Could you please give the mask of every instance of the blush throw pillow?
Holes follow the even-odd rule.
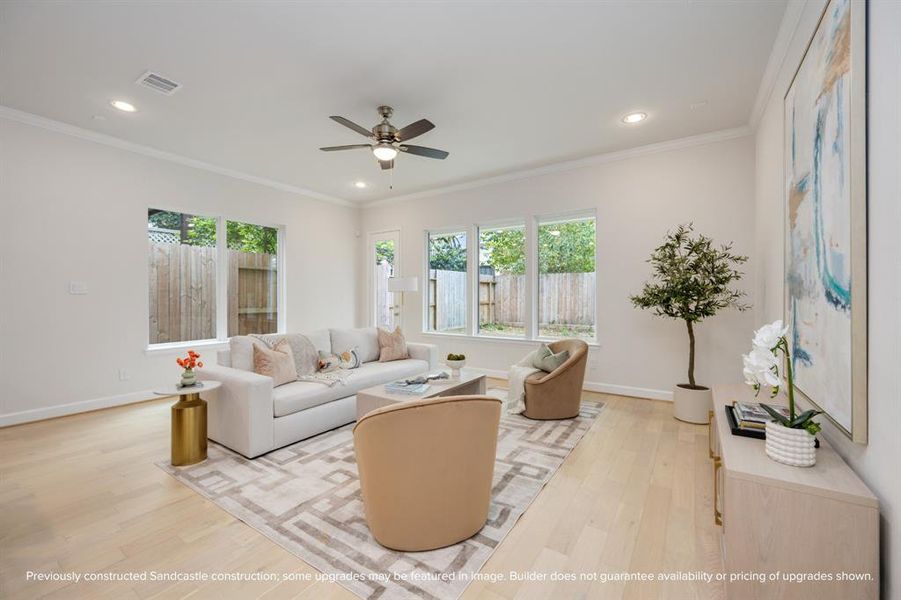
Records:
[[[277,343],[270,349],[257,344],[253,346],[253,369],[255,373],[271,377],[275,387],[297,380],[298,376],[291,347],[288,341],[283,339]]]
[[[560,366],[569,358],[570,354],[568,350],[564,350],[558,353],[554,354],[547,344],[541,344],[532,361],[534,367],[546,372],[551,372]]]
[[[380,328],[378,330],[378,339],[380,350],[379,362],[386,362],[405,359],[409,358],[405,339],[400,327],[397,327],[393,333]]]
[[[251,334],[250,337],[261,342],[271,349],[284,339],[290,346],[294,359],[295,366],[298,376],[304,376],[311,375],[317,371],[318,352],[312,341],[307,336],[300,334]]]

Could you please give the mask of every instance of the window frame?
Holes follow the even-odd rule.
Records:
[[[473,226],[451,227],[429,228],[424,230],[422,255],[423,259],[422,268],[423,277],[422,310],[421,330],[422,334],[461,337],[467,337],[471,335],[472,312],[471,269],[473,257],[473,246],[471,242]],[[429,329],[430,273],[430,241],[432,235],[459,234],[463,232],[466,236],[466,266],[465,307],[464,333],[457,333],[443,332]]]
[[[470,294],[472,298],[473,323],[468,330],[471,335],[479,339],[490,339],[519,341],[530,339],[530,313],[531,307],[530,298],[529,265],[530,261],[528,253],[529,239],[528,218],[514,218],[492,221],[485,221],[477,223],[472,227],[474,231],[476,267],[470,278],[470,285],[474,291]],[[480,266],[481,231],[486,230],[506,229],[504,228],[522,228],[524,236],[523,250],[525,255],[525,263],[524,282],[525,286],[523,335],[502,335],[480,333],[479,312]]]
[[[569,221],[594,219],[595,227],[595,251],[594,255],[595,271],[595,302],[592,308],[594,323],[594,336],[590,339],[582,340],[591,345],[599,345],[598,330],[598,302],[599,296],[597,289],[599,280],[597,276],[599,244],[598,231],[598,221],[595,209],[588,209],[536,215],[532,216],[533,226],[533,248],[534,252],[532,261],[533,273],[532,296],[533,300],[532,317],[532,339],[542,342],[551,342],[558,341],[563,338],[557,338],[539,335],[540,327],[539,302],[538,300],[541,292],[540,285],[539,255],[538,234],[540,224],[558,221]]]
[[[277,304],[278,308],[277,321],[277,334],[284,334],[287,328],[287,292],[286,261],[286,225],[267,223],[204,209],[186,208],[177,208],[160,203],[144,206],[144,236],[146,232],[148,214],[151,209],[216,219],[216,321],[215,325],[216,337],[206,339],[157,343],[150,343],[150,331],[146,321],[149,316],[150,283],[149,278],[149,261],[145,263],[147,269],[144,280],[144,298],[147,303],[144,310],[145,326],[145,354],[172,353],[189,348],[205,347],[220,348],[228,344],[228,291],[227,284],[228,272],[227,221],[233,221],[276,229],[277,233]]]
[[[539,336],[538,296],[540,292],[539,279],[538,231],[540,224],[560,220],[594,219],[595,225],[595,301],[592,308],[595,322],[594,338],[584,340],[591,347],[600,347],[598,320],[600,295],[598,291],[600,280],[598,273],[600,242],[597,208],[588,208],[546,213],[533,213],[520,217],[481,221],[465,226],[447,226],[424,228],[422,240],[423,246],[421,269],[425,288],[421,300],[421,334],[425,336],[447,337],[470,340],[477,340],[493,343],[510,343],[534,346],[536,342],[554,342],[561,338]],[[525,233],[525,298],[524,305],[525,319],[523,336],[504,336],[480,334],[478,321],[478,268],[472,270],[472,265],[479,266],[480,233],[482,229],[502,228],[523,225]],[[463,233],[467,233],[467,270],[466,303],[467,311],[465,333],[451,333],[429,330],[429,277],[430,237],[435,234]]]

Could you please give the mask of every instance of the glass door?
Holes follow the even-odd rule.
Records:
[[[369,234],[368,252],[371,271],[370,281],[371,297],[370,321],[373,325],[393,331],[399,319],[399,309],[396,294],[388,291],[388,280],[399,272],[399,231],[387,231]]]

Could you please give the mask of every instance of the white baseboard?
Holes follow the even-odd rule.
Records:
[[[598,382],[585,381],[582,388],[588,391],[640,398],[667,401],[672,401],[673,395],[671,391],[651,389]],[[471,368],[467,367],[467,369],[483,374],[489,377],[507,380],[508,374],[506,371],[479,368],[473,367]]]
[[[148,390],[35,409],[0,415],[0,427],[4,427],[86,412],[136,403],[153,399],[155,395],[149,390]],[[585,381],[583,388],[588,391],[633,397],[667,401],[672,401],[672,392],[668,391],[596,382]],[[490,377],[507,380],[507,371],[477,368],[467,368]]]
[[[82,401],[0,415],[0,427],[4,427],[86,412],[141,402],[155,398],[154,394],[149,389],[137,392]]]

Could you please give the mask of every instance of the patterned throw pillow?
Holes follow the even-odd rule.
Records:
[[[392,332],[378,328],[378,339],[380,350],[379,362],[387,362],[396,360],[409,359],[405,338],[399,326]]]
[[[341,368],[341,360],[337,355],[319,350],[318,371],[325,373],[337,370]]]
[[[287,340],[280,340],[271,350],[258,344],[253,344],[253,369],[255,373],[271,377],[275,387],[297,380],[298,376],[291,347]]]
[[[360,367],[362,363],[359,354],[357,347],[354,347],[337,355],[340,362],[340,368],[345,369],[355,369]]]

